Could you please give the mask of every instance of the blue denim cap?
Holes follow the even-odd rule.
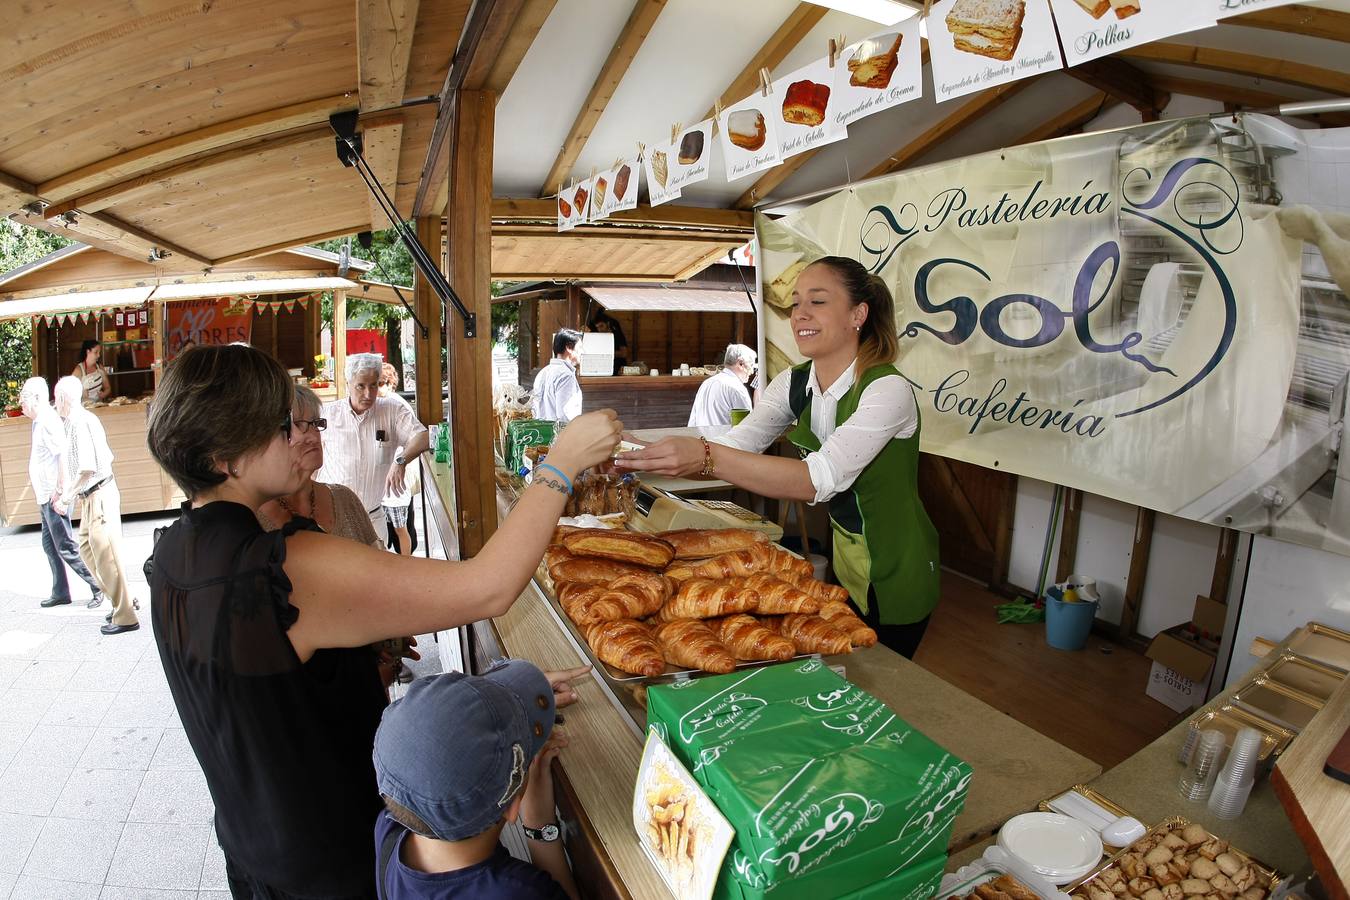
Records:
[[[545,744],[555,723],[553,688],[540,669],[523,660],[508,660],[480,676],[450,673],[414,680],[406,695],[385,709],[374,743],[373,759],[379,793],[418,816],[432,831],[428,836],[448,841],[462,840],[483,833],[503,817],[506,809],[522,789],[531,762]]]

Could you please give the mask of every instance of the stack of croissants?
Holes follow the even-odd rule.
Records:
[[[845,589],[815,580],[811,564],[768,541],[764,534],[746,529],[682,530],[649,534],[559,526],[543,560],[562,609],[584,635],[597,659],[628,674],[656,677],[666,672],[667,662],[679,668],[729,674],[740,661],[784,661],[800,654],[836,655],[876,644],[878,636],[851,609]]]

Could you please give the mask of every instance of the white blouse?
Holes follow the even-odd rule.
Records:
[[[806,388],[811,396],[811,429],[822,442],[821,450],[807,455],[805,459],[816,494],[813,504],[824,502],[850,487],[864,468],[874,460],[889,440],[910,438],[920,425],[914,392],[909,382],[900,376],[877,379],[863,390],[857,410],[841,427],[835,427],[838,403],[854,385],[856,361],[827,389],[821,390],[813,363]],[[789,404],[791,369],[775,377],[751,413],[727,434],[711,440],[729,447],[762,454],[795,420]]]

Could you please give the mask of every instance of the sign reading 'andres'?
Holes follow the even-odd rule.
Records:
[[[1221,147],[1251,141],[1239,125],[1196,119],[1109,132],[967,158],[855,187],[782,219],[758,222],[765,278],[765,329],[770,375],[799,360],[787,315],[795,272],[822,254],[853,256],[886,281],[896,297],[901,371],[912,384],[922,415],[922,448],[927,452],[1071,486],[1167,512],[1242,526],[1218,498],[1274,446],[1283,426],[1298,346],[1300,246],[1258,204],[1265,188],[1250,181],[1251,171],[1229,165]]]
[[[1179,3],[1174,0],[1051,0],[1066,59],[1070,66],[1124,49],[1215,24],[1216,12],[1214,3],[1195,0]]]

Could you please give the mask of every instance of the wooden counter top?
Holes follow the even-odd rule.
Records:
[[[1273,789],[1292,822],[1293,828],[1302,840],[1330,896],[1336,900],[1346,900],[1350,883],[1350,785],[1329,776],[1323,770],[1327,757],[1350,725],[1350,679],[1346,679],[1308,726],[1281,757],[1271,777]]]
[[[698,387],[708,376],[697,375],[683,376],[621,376],[582,376],[577,378],[584,389],[622,388],[626,390],[666,390],[685,387],[692,391],[696,391]]]

